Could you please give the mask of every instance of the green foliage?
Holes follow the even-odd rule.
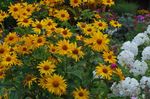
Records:
[[[113,10],[120,15],[124,14],[125,13],[130,13],[135,14],[137,9],[138,9],[138,5],[135,3],[119,2],[121,3],[119,3],[112,7]]]

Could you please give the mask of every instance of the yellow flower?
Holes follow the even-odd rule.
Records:
[[[118,28],[122,26],[118,21],[112,20],[110,21],[110,25],[116,28]]]
[[[84,30],[86,28],[87,24],[82,22],[78,22],[77,25],[81,30]]]
[[[59,55],[64,55],[68,54],[69,51],[70,53],[71,49],[71,43],[70,45],[69,40],[60,40],[57,44],[57,53],[61,54]]]
[[[1,43],[0,46],[0,57],[3,56],[4,56],[10,52],[10,46],[5,43]]]
[[[91,24],[90,24],[86,25],[86,26],[83,31],[84,34],[87,35],[93,35],[96,31],[95,27]]]
[[[58,32],[64,37],[62,38],[69,38],[73,35],[72,34],[69,29],[65,28],[66,29],[62,28],[58,28],[57,31]]]
[[[114,5],[114,1],[112,0],[102,0],[102,4],[107,6],[111,6]]]
[[[39,69],[41,76],[43,74],[47,75],[51,75],[55,70],[56,66],[50,61],[46,60],[48,61],[44,61],[40,63],[37,67]]]
[[[37,78],[32,74],[27,74],[24,79],[23,82],[24,86],[28,86],[29,90],[30,89],[33,82],[37,82],[36,81]]]
[[[17,43],[19,40],[19,38],[17,34],[15,33],[17,32],[11,32],[13,33],[9,33],[4,39],[4,40],[6,43],[11,45]]]
[[[17,24],[24,27],[29,27],[33,21],[31,20],[33,19],[24,18],[20,18],[19,20],[18,18],[18,23]]]
[[[104,51],[103,53],[103,57],[105,62],[114,63],[116,63],[117,59],[116,61],[116,56],[113,55],[115,54],[111,51]]]
[[[100,30],[104,30],[108,28],[108,26],[106,22],[102,21],[98,20],[100,21],[95,21],[94,24],[95,27]]]
[[[43,20],[45,23],[45,27],[44,27],[47,31],[52,27],[56,27],[57,26],[57,22],[56,24],[52,19],[48,18],[47,18]]]
[[[47,83],[46,87],[49,92],[54,94],[57,95],[61,96],[62,95],[66,93],[66,90],[67,86],[66,82],[63,78],[62,76],[55,74],[54,75],[48,78],[47,79]]]
[[[49,52],[54,53],[56,53],[57,49],[57,47],[52,44],[51,44],[47,47],[49,47]]]
[[[19,54],[30,54],[31,52],[30,46],[29,48],[27,45],[16,45],[14,48],[15,51]]]
[[[12,4],[9,6],[9,10],[8,10],[10,14],[11,12],[12,16],[15,16],[20,14],[20,10],[22,7],[20,3],[17,3],[13,5]]]
[[[7,16],[8,18],[8,14],[5,12],[1,10],[0,11],[0,24]]]
[[[112,71],[110,67],[111,66],[108,66],[100,64],[100,65],[96,67],[96,75],[98,76],[102,76],[102,78],[110,80],[112,75]]]
[[[116,68],[115,71],[112,71],[119,76],[121,80],[124,80],[125,78],[123,74],[121,69],[120,68]]]
[[[37,84],[40,86],[44,89],[46,89],[47,81],[47,77],[43,76],[45,77],[43,77],[39,79],[38,80],[39,83]]]
[[[102,32],[96,32],[98,33],[94,33],[89,40],[88,38],[84,40],[86,42],[84,43],[88,45],[94,50],[100,52],[104,50],[107,51],[108,49],[109,39],[106,37],[109,35],[105,34],[101,33]]]
[[[5,54],[7,55],[3,56],[2,55],[1,64],[5,66],[10,66],[18,64],[16,63],[17,61],[17,55],[15,54]]]
[[[71,52],[69,53],[68,54],[69,57],[71,57],[77,61],[79,61],[80,58],[83,57],[84,53],[81,51],[81,47],[77,47],[77,44],[75,42],[72,46]]]
[[[66,11],[68,10],[60,10],[55,14],[55,18],[56,17],[62,21],[67,21],[70,17],[68,12]]]
[[[74,90],[73,93],[74,99],[89,99],[89,91],[86,89],[84,89],[80,87],[81,88],[76,88],[75,92]]]
[[[83,2],[80,0],[70,0],[70,5],[73,7],[77,7]]]
[[[34,46],[36,46],[36,48],[37,48],[44,45],[45,43],[46,45],[46,39],[44,35],[40,35],[42,36],[35,36],[34,40],[33,43],[34,41]]]
[[[44,29],[45,23],[43,20],[41,21],[36,20],[36,21],[32,23],[32,25],[34,32],[38,33],[39,34],[40,34],[42,29]]]

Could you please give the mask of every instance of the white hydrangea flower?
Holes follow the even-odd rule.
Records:
[[[145,48],[144,49],[142,52],[142,60],[149,60],[150,58],[150,46],[149,46]]]
[[[140,81],[140,85],[142,89],[145,89],[146,87],[150,88],[150,77],[143,76]]]
[[[128,41],[126,42],[125,42],[121,48],[122,49],[127,50],[133,53],[135,57],[138,53],[138,49],[137,44],[133,42]]]
[[[150,34],[150,25],[148,25],[147,30],[147,34]]]
[[[117,59],[118,59],[118,63],[123,66],[128,66],[129,68],[133,65],[134,59],[134,54],[131,52],[127,50],[122,51],[118,56]]]
[[[115,82],[112,86],[111,89],[114,95],[115,94],[117,96],[136,96],[140,94],[140,87],[138,81],[136,79],[128,77],[126,77],[125,80],[124,80],[117,84]]]
[[[133,42],[137,44],[138,46],[141,45],[146,42],[149,41],[149,38],[147,34],[143,33],[138,33],[140,34],[136,35],[132,41]]]
[[[148,68],[148,66],[146,62],[144,61],[142,61],[136,60],[132,66],[130,70],[130,72],[131,72],[135,75],[133,76],[144,75]]]

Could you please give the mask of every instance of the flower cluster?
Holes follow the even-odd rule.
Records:
[[[67,2],[63,0],[41,0],[40,2],[32,3],[22,2],[12,3],[8,8],[8,12],[1,11],[0,21],[1,25],[2,33],[2,41],[0,45],[0,82],[4,83],[4,85],[8,83],[9,87],[11,87],[7,89],[8,94],[15,91],[18,95],[19,99],[28,97],[35,98],[35,96],[39,98],[46,99],[50,98],[54,99],[59,97],[66,98],[74,97],[76,99],[88,99],[91,97],[107,97],[106,94],[110,91],[106,91],[104,95],[102,92],[95,93],[95,90],[101,90],[102,86],[106,87],[108,85],[96,84],[93,83],[100,83],[108,84],[103,82],[105,81],[110,82],[114,80],[119,81],[125,79],[121,69],[117,65],[117,58],[110,46],[110,40],[106,31],[109,27],[117,28],[122,26],[118,21],[114,20],[108,21],[100,17],[100,13],[96,13],[95,11],[84,9],[88,6],[96,2],[101,5],[108,7],[114,4],[114,0],[71,0]],[[5,27],[4,21],[7,21],[7,17],[12,18],[16,24],[10,29]],[[91,72],[95,70],[97,76],[102,77],[98,81],[91,79],[93,76]],[[25,90],[21,93],[20,90]],[[22,89],[19,88],[23,85]],[[81,9],[77,8],[81,6]],[[11,88],[14,88],[12,92]],[[107,87],[105,90],[109,90]],[[119,77],[119,79],[114,79]],[[0,91],[4,89],[3,87]]]
[[[149,43],[150,41],[149,37],[150,31],[149,32],[150,26],[150,24],[147,29],[147,30],[142,33],[137,34],[133,39],[134,40],[125,42],[121,48],[123,51],[119,54],[117,58],[118,58],[118,63],[122,66],[123,66],[131,73],[132,77],[136,77],[134,78],[126,77],[125,80],[121,81],[117,84],[118,83],[114,83],[111,88],[113,94],[120,96],[136,96],[136,97],[140,95],[145,93],[142,93],[148,89],[149,91],[149,86],[150,76],[149,78],[147,74],[148,70],[150,57],[150,47]],[[140,50],[143,48],[143,51]],[[139,53],[139,52],[141,52],[140,56]],[[138,81],[139,80],[141,81]]]

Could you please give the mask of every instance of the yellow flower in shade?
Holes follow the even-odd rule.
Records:
[[[3,56],[5,56],[6,53],[7,55],[10,51],[10,46],[5,43],[1,43],[0,46],[0,57]]]
[[[32,23],[32,19],[24,18],[20,18],[19,20],[18,18],[18,23],[17,24],[24,27],[29,27]]]
[[[51,44],[47,47],[49,47],[49,52],[54,53],[56,53],[57,49],[57,47],[52,44]]]
[[[96,74],[97,76],[101,76],[102,78],[110,80],[113,72],[110,67],[111,66],[108,66],[100,64],[99,66],[96,66]]]
[[[102,17],[97,13],[94,15],[96,19],[100,19]]]
[[[5,77],[5,73],[2,71],[0,71],[0,80],[4,78]]]
[[[51,75],[55,70],[56,66],[50,61],[46,60],[48,61],[44,61],[40,63],[37,67],[39,69],[41,76],[43,74],[47,75]]]
[[[61,63],[60,59],[59,59],[55,57],[52,56],[48,57],[48,60],[52,62],[52,64],[53,64],[57,65],[60,61]]]
[[[81,30],[84,30],[86,28],[87,24],[82,22],[78,22],[77,25]]]
[[[118,28],[122,26],[118,21],[112,20],[110,21],[110,25],[116,28]]]
[[[16,45],[14,48],[15,51],[19,54],[30,54],[31,52],[30,46],[29,48],[27,45]]]
[[[31,15],[31,13],[27,12],[24,8],[23,10],[23,6],[21,10],[20,8],[20,14],[19,14],[17,18],[16,16],[16,19],[29,18]],[[14,17],[15,19],[15,16]]]
[[[76,38],[77,40],[82,41],[84,40],[84,37],[81,35],[77,35]]]
[[[19,40],[20,39],[16,33],[17,32],[11,32],[13,33],[9,33],[4,39],[4,43],[5,41],[6,43],[11,45],[17,43]]]
[[[30,89],[33,82],[37,82],[36,81],[37,78],[32,74],[27,74],[24,79],[23,82],[24,86],[26,86]]]
[[[8,14],[5,12],[1,10],[0,11],[0,22],[2,22],[7,16],[8,18]]]
[[[72,48],[70,54],[69,52],[68,56],[71,57],[77,61],[79,61],[80,58],[83,57],[84,54],[82,50],[81,52],[81,47],[77,47],[77,44],[75,42],[73,45],[72,43]]]
[[[62,38],[69,38],[73,35],[72,34],[69,29],[65,28],[66,29],[62,28],[58,28],[57,31],[58,32],[64,37]]]
[[[40,34],[42,29],[44,29],[45,23],[43,20],[41,21],[36,20],[36,21],[32,23],[32,25],[34,32],[38,33],[39,34]]]
[[[87,35],[93,35],[96,31],[95,27],[91,24],[87,24],[89,25],[86,25],[86,27],[83,31],[84,34]]]
[[[95,27],[100,30],[104,30],[108,28],[108,26],[106,22],[102,21],[98,20],[100,21],[95,21],[94,24]]]
[[[109,39],[106,37],[109,35],[105,34],[101,33],[102,32],[96,32],[98,33],[94,33],[91,37],[90,39],[85,39],[84,42],[85,40],[85,44],[89,45],[93,50],[100,52],[104,50],[107,51],[108,49]]]
[[[33,41],[35,46],[38,48],[39,47],[44,45],[45,43],[46,45],[46,39],[44,35],[40,35],[42,36],[35,36],[34,41]]]
[[[5,54],[7,55],[3,56],[2,55],[1,64],[5,66],[9,66],[16,65],[16,63],[18,59],[17,60],[17,55],[15,54]]]
[[[114,63],[116,63],[117,59],[116,61],[116,55],[115,57],[113,51],[104,51],[103,53],[103,57],[105,62]]]
[[[114,5],[114,1],[112,0],[102,0],[102,4],[107,6],[111,6]]]
[[[47,79],[47,83],[46,87],[49,92],[54,94],[57,95],[61,96],[62,95],[66,93],[66,90],[67,86],[66,82],[63,78],[62,76],[54,74],[54,75],[48,78]]]
[[[37,84],[40,86],[44,89],[46,89],[47,81],[47,77],[43,76],[45,77],[43,77],[39,79],[38,80],[39,83]]]
[[[46,31],[46,36],[51,36],[51,34],[57,31],[57,28],[54,26],[50,26]]]
[[[70,43],[69,44],[69,40],[60,40],[57,44],[57,53],[61,54],[59,55],[64,55],[69,54],[67,53],[71,51],[71,47],[72,47]]]
[[[70,5],[73,7],[77,7],[83,2],[80,0],[70,0]]]
[[[28,13],[32,14],[32,13],[35,9],[34,5],[33,4],[23,3],[24,8]]]
[[[56,13],[55,17],[56,17],[62,21],[67,21],[70,17],[68,12],[66,11],[68,10],[60,10]]]
[[[45,27],[44,27],[47,31],[52,27],[56,27],[57,26],[57,22],[56,24],[52,19],[48,18],[47,18],[43,20],[45,24]]]
[[[86,89],[84,89],[80,87],[81,88],[76,88],[75,92],[74,90],[73,93],[74,99],[89,99],[89,95],[90,95],[88,90]]]
[[[117,75],[118,75],[121,80],[124,80],[125,78],[123,74],[121,69],[120,68],[116,68],[113,72]]]

